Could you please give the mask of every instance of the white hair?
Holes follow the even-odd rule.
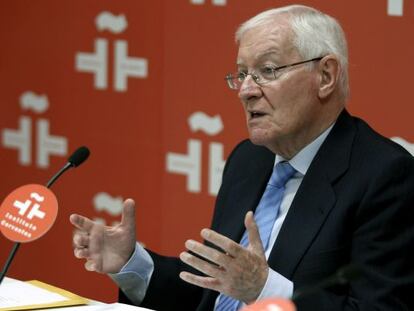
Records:
[[[239,26],[235,34],[236,42],[239,43],[241,38],[245,32],[254,28],[271,25],[281,15],[287,16],[293,33],[293,45],[304,60],[324,56],[328,54],[334,54],[338,59],[341,67],[340,80],[340,89],[345,100],[349,97],[348,63],[348,52],[346,39],[342,28],[336,19],[313,8],[301,5],[291,5],[283,7],[268,10],[258,14]]]

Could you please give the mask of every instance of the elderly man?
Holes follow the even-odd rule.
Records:
[[[120,287],[122,300],[158,310],[237,310],[244,304],[266,297],[292,297],[294,291],[308,287],[334,274],[337,269],[349,263],[365,267],[362,279],[317,290],[296,300],[298,310],[413,310],[414,268],[413,264],[414,226],[410,211],[414,206],[414,159],[402,148],[373,131],[365,122],[349,115],[345,108],[348,96],[347,47],[342,29],[334,19],[312,8],[295,5],[263,12],[241,25],[236,34],[238,46],[237,72],[226,77],[229,87],[238,91],[245,112],[250,139],[242,142],[234,149],[227,161],[211,227],[200,232],[205,244],[190,240],[185,243],[187,251],[180,254],[180,259],[163,257],[144,249],[135,243],[134,204],[132,200],[125,201],[122,223],[115,227],[107,228],[78,215],[71,215],[71,222],[81,231],[74,236],[75,257],[87,259],[86,269],[109,274]]]

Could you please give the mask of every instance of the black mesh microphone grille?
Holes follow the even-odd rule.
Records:
[[[85,146],[81,146],[83,147],[80,147],[69,157],[68,162],[72,165],[70,166],[76,167],[83,163],[88,157],[89,157],[90,153],[89,149]]]

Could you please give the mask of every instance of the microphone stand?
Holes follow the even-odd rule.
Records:
[[[6,274],[13,259],[21,243],[19,242],[15,242],[6,262],[0,275],[0,286]]]

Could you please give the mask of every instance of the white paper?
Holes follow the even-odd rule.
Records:
[[[56,293],[51,292],[28,283],[12,279],[5,277],[0,285],[0,308],[15,307],[38,304],[42,304],[60,302],[64,301],[69,300],[68,298]]]
[[[47,304],[71,300],[70,299],[61,295],[33,285],[28,283],[5,277],[0,287],[0,308],[7,308],[31,305]],[[61,310],[70,311],[105,311],[116,310],[123,311],[151,310],[143,308],[119,303],[106,304],[96,301],[90,301],[87,305],[66,307]],[[39,310],[45,310],[49,311],[52,309],[49,308],[45,309],[36,309]]]
[[[135,311],[142,310],[142,311],[146,310],[152,311],[149,309],[118,303],[111,303],[113,304],[109,304],[91,305],[83,306],[65,307],[64,310],[67,311],[119,311]],[[45,308],[46,311],[50,311],[50,309],[46,310]]]

